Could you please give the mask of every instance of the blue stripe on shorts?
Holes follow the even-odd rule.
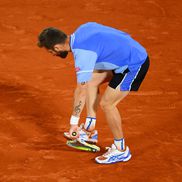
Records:
[[[126,73],[126,74],[120,84],[120,90],[125,91],[130,91],[131,90],[131,86],[133,82],[137,76],[141,68],[141,65],[138,70]]]

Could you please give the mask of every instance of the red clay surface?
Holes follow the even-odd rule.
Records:
[[[182,38],[181,34],[182,28],[182,4],[180,0],[175,1],[165,0],[127,0],[74,0],[23,0],[0,0],[0,7],[0,134],[0,182],[69,182],[73,181],[106,182],[179,182],[182,176],[181,133],[181,113],[182,103],[181,90],[182,66],[181,46]],[[94,158],[103,152],[104,148],[112,143],[112,136],[104,117],[103,112],[99,108],[98,115],[99,144],[102,148],[102,152],[97,154],[77,151],[67,147],[62,133],[69,128],[69,120],[72,109],[72,95],[76,83],[72,55],[65,61],[48,54],[43,50],[36,47],[37,35],[44,27],[55,26],[70,34],[81,24],[90,21],[96,21],[128,32],[137,40],[145,46],[149,53],[151,60],[151,66],[148,74],[139,92],[129,95],[119,106],[123,119],[123,126],[127,144],[131,149],[133,156],[132,160],[126,163],[120,163],[113,165],[99,165],[94,162]],[[85,110],[81,119],[84,121]],[[103,85],[102,94],[105,87]]]

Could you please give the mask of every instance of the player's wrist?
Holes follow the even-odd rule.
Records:
[[[78,126],[79,122],[79,120],[80,118],[76,116],[72,115],[70,119],[70,125],[73,126]]]

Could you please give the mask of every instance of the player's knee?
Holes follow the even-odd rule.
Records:
[[[102,98],[100,102],[100,106],[104,112],[105,111],[106,111],[111,109],[115,106],[106,99]]]

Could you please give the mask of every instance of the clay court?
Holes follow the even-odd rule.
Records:
[[[181,34],[182,28],[182,4],[180,0],[175,1],[165,0],[129,0],[88,0],[50,0],[0,0],[0,124],[0,182],[78,182],[82,181],[95,182],[180,182],[182,177],[182,139],[181,135],[182,129],[181,121],[182,103],[182,54],[182,38]],[[51,26],[57,27],[70,34],[80,25],[89,21],[92,21],[107,25],[127,32],[147,49],[151,60],[150,70],[138,93],[131,93],[119,106],[123,119],[123,127],[127,145],[129,145],[133,156],[129,162],[110,165],[99,165],[95,163],[94,158],[104,152],[104,148],[112,143],[112,136],[101,109],[98,110],[97,125],[99,132],[99,144],[102,149],[100,153],[91,153],[75,150],[67,147],[63,132],[69,129],[69,121],[72,108],[73,91],[76,85],[76,81],[73,58],[70,54],[65,61],[53,56],[36,46],[37,36],[43,28]],[[81,117],[83,122],[86,115],[85,109]],[[103,85],[100,90],[102,94],[107,85]]]

